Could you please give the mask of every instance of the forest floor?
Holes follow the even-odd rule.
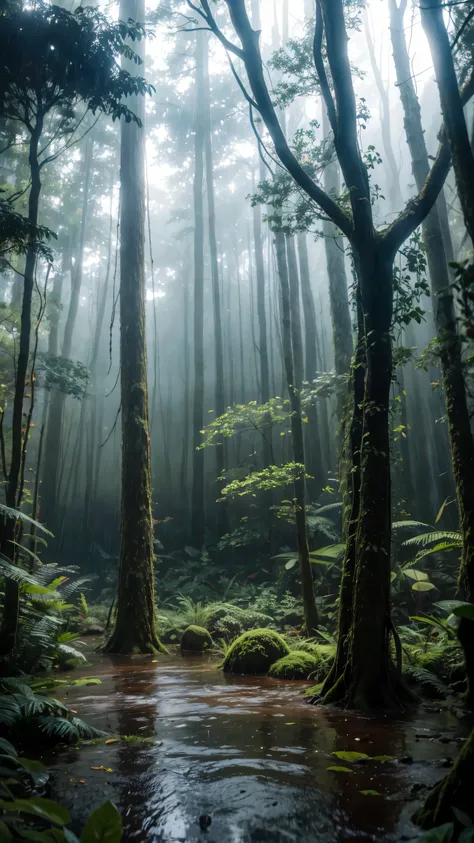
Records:
[[[231,677],[220,672],[215,657],[183,658],[178,654],[169,656],[120,658],[92,656],[92,665],[73,674],[100,677],[102,685],[75,687],[54,694],[91,724],[110,733],[110,742],[86,743],[79,748],[62,749],[43,757],[52,770],[52,795],[72,811],[74,830],[81,828],[90,811],[108,798],[120,807],[124,824],[124,840],[151,843],[195,842],[220,843],[289,843],[408,840],[418,835],[409,818],[423,792],[444,774],[470,727],[436,705],[423,704],[415,714],[395,720],[372,719],[344,711],[325,710],[307,704],[301,694],[307,684],[252,677]],[[113,736],[141,736],[139,741],[111,740]],[[347,752],[371,757],[357,759]]]

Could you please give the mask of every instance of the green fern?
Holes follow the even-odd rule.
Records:
[[[435,532],[426,533],[412,537],[404,541],[401,545],[406,547],[415,546],[424,546],[444,542],[449,542],[456,546],[462,547],[462,537],[460,531],[433,531]]]

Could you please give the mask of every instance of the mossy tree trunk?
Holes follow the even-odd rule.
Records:
[[[467,399],[461,344],[457,329],[457,323],[443,233],[437,203],[423,222],[423,234],[434,302],[434,315],[440,350],[441,367],[446,398],[446,410],[453,471],[463,542],[463,568],[465,592],[470,601],[474,599],[474,442],[471,430],[470,414]],[[421,111],[410,70],[411,66],[404,32],[404,12],[406,3],[397,4],[397,0],[390,0],[391,32],[394,58],[401,99],[403,107],[406,136],[411,155],[413,173],[417,187],[421,191],[429,170],[429,161],[421,118]],[[462,621],[460,631],[470,680],[469,685],[469,698],[474,702],[474,642],[474,622]]]
[[[153,529],[151,505],[151,486],[146,347],[145,340],[145,131],[135,123],[122,121],[121,128],[120,289],[120,328],[122,459],[121,539],[115,628],[105,650],[112,653],[152,653],[161,648],[155,629],[154,604]],[[125,20],[145,21],[144,0],[121,0],[120,19]],[[130,106],[143,123],[145,111],[143,97],[138,97]],[[144,41],[134,44],[134,48],[144,59]]]

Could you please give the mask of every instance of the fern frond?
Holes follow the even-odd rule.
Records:
[[[425,533],[408,539],[403,542],[403,546],[424,546],[435,543],[447,541],[457,543],[461,546],[462,544],[462,537],[460,531],[436,531],[434,532]]]

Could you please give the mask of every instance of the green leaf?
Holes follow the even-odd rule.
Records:
[[[360,793],[365,796],[382,796],[382,794],[375,790],[369,789],[367,790],[361,790]]]
[[[311,552],[310,555],[311,560],[316,559],[327,559],[331,560],[338,559],[345,550],[345,544],[339,543],[340,544],[335,544],[324,547]]]
[[[435,519],[435,524],[437,524],[440,520],[442,516],[449,499],[450,498],[446,498],[443,502],[439,510]]]
[[[463,825],[466,828],[471,829],[473,825],[472,821],[469,815],[463,811],[456,807],[452,807],[452,811],[459,823]]]
[[[412,591],[423,592],[427,592],[433,590],[437,590],[435,585],[430,582],[419,581],[412,584]]]
[[[39,761],[22,758],[17,758],[17,763],[24,769],[29,773],[34,774],[42,773],[47,772],[47,768]]]
[[[7,826],[4,822],[0,821],[0,840],[4,843],[10,843],[13,838],[11,833]]]
[[[454,824],[449,823],[430,830],[424,833],[418,838],[417,843],[449,843],[453,839],[454,829]]]
[[[120,843],[122,836],[122,822],[120,814],[115,806],[112,802],[108,801],[98,808],[92,813],[87,821],[81,836],[81,843]]]
[[[35,797],[28,799],[17,799],[12,802],[0,800],[0,808],[11,813],[26,813],[60,826],[67,825],[70,821],[70,816],[68,810],[61,805],[51,800],[39,797]]]
[[[404,575],[413,580],[418,581],[416,582],[428,581],[429,578],[427,574],[423,572],[416,569],[403,569]]]
[[[327,771],[343,772],[350,773],[355,772],[351,769],[347,767],[341,766],[329,766],[328,768],[327,766]]]
[[[452,601],[441,601],[435,604],[437,606],[445,610],[450,612],[458,618],[464,618],[470,620],[474,620],[474,604],[469,602],[450,600]]]
[[[382,761],[382,762],[395,760],[395,756],[385,755],[377,755],[379,756],[375,756],[371,757],[371,760],[378,761]]]
[[[0,752],[4,753],[12,757],[17,757],[17,752],[14,746],[8,741],[4,738],[0,738]]]
[[[45,533],[50,536],[54,535],[42,525],[42,524],[28,516],[24,513],[16,509],[7,506],[3,504],[0,504],[0,513],[4,514],[6,518],[17,520],[27,523],[31,524]]]
[[[461,834],[458,839],[458,843],[474,843],[474,828],[465,828]]]
[[[371,757],[367,754],[356,751],[337,751],[332,753],[335,756],[340,760],[345,761],[351,762],[355,762],[361,760],[366,760]]]
[[[298,560],[296,559],[291,559],[286,562],[285,567],[286,570],[290,570],[294,568],[297,564]]]

